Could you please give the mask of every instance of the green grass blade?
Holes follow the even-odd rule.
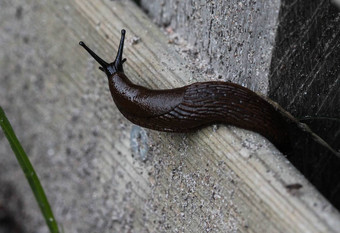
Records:
[[[55,219],[52,211],[44,191],[36,174],[35,171],[26,154],[16,136],[11,125],[6,116],[1,106],[0,107],[0,124],[6,137],[7,138],[14,153],[25,175],[32,190],[40,208],[42,213],[49,228],[51,233],[57,233],[59,232],[57,223]]]

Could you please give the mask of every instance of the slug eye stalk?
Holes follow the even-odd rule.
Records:
[[[111,63],[108,63],[105,61],[100,57],[93,51],[82,41],[79,42],[79,45],[81,45],[96,61],[102,66],[98,68],[107,74],[108,78],[109,77],[115,73],[119,72],[124,73],[123,67],[123,63],[127,60],[124,58],[125,59],[122,58],[124,45],[125,35],[126,32],[123,28],[121,31],[121,37],[119,46],[115,60]]]

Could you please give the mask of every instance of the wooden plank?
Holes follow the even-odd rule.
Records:
[[[170,134],[141,129],[124,119],[112,102],[105,79],[95,63],[77,44],[79,40],[83,40],[107,60],[112,59],[118,45],[120,28],[128,29],[125,56],[128,60],[125,66],[125,71],[132,81],[153,88],[169,88],[188,84],[193,78],[186,68],[186,62],[167,44],[168,40],[131,1],[106,1],[74,0],[51,3],[28,2],[26,7],[38,8],[42,13],[38,18],[33,10],[30,16],[30,31],[25,31],[16,38],[19,45],[4,47],[4,55],[0,64],[5,73],[1,78],[1,96],[3,106],[13,120],[15,130],[22,133],[20,138],[28,151],[50,199],[57,218],[67,232],[161,232],[165,231],[196,232],[212,231],[269,232],[334,232],[340,229],[340,214],[305,180],[267,140],[252,132],[224,126],[212,126],[191,134]],[[21,177],[12,160],[6,158],[1,168],[1,176],[5,181],[18,182],[12,177]],[[18,188],[26,206],[34,206],[27,187],[22,181]],[[28,213],[35,217],[27,229],[36,229],[42,225],[37,208]],[[10,154],[10,148],[1,140],[1,154]],[[27,60],[17,65],[18,58],[24,57],[22,50],[26,51]],[[292,184],[302,184],[300,189],[286,188]],[[25,36],[29,38],[29,44],[21,42]],[[133,36],[140,39],[138,43],[132,43]],[[16,40],[14,32],[9,34]]]
[[[212,80],[217,78],[238,83],[258,92],[265,93],[293,115],[305,123],[316,133],[334,148],[333,153],[320,146],[313,140],[305,140],[307,135],[298,130],[288,129],[289,137],[294,139],[294,151],[290,153],[289,160],[336,208],[340,209],[340,169],[340,156],[336,157],[334,151],[339,151],[340,142],[340,121],[336,119],[340,118],[340,60],[336,58],[340,52],[340,40],[339,13],[330,1],[318,1],[312,3],[308,0],[291,2],[284,0],[251,2],[247,0],[213,1],[181,1],[141,0],[141,5],[158,25],[164,26],[172,39],[190,62],[200,80]]]

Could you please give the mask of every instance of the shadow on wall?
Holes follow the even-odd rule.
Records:
[[[303,122],[307,123],[313,131],[323,138],[336,150],[340,151],[340,81],[340,62],[339,58],[340,50],[340,15],[339,10],[340,0],[333,0],[333,5],[328,1],[297,1],[291,5],[289,0],[284,0],[280,10],[278,31],[276,37],[276,45],[272,60],[270,78],[269,97],[277,102],[285,109]],[[315,145],[307,144],[302,140],[296,142],[297,148],[305,149],[302,155],[297,149],[295,155],[288,158],[319,190],[336,208],[340,209],[340,176],[339,172],[340,160],[325,150],[318,150]]]

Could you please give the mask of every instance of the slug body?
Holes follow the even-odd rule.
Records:
[[[127,60],[122,58],[125,34],[125,30],[122,30],[119,48],[115,61],[111,63],[107,63],[99,57],[82,42],[78,43],[84,47],[101,66],[100,69],[107,74],[111,94],[115,103],[122,114],[132,122],[143,127],[160,131],[173,132],[189,132],[211,124],[220,123],[232,125],[257,132],[269,139],[279,149],[284,150],[288,142],[288,137],[286,127],[286,123],[275,107],[258,95],[250,90],[239,85],[227,82],[222,82],[218,81],[195,83],[180,88],[160,90],[152,90],[132,83],[124,73],[122,64]]]

